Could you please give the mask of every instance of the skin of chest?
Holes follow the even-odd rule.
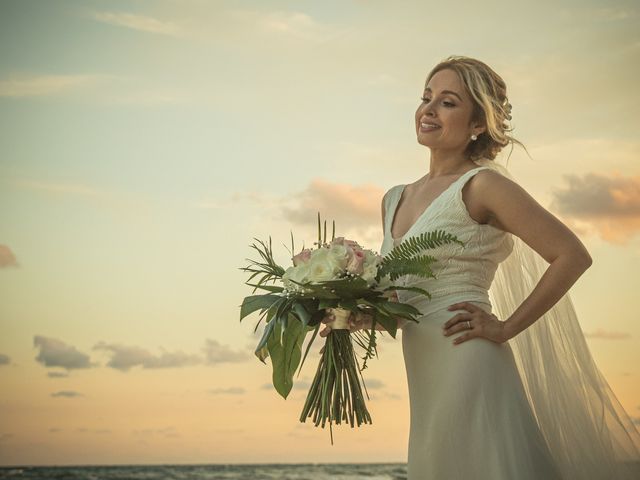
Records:
[[[404,199],[400,213],[395,220],[394,231],[406,232],[415,222],[425,209],[425,205],[430,205],[452,183],[449,179],[442,182],[433,182],[429,185],[418,187],[413,184],[407,186]],[[503,230],[494,215],[483,205],[481,196],[477,188],[474,188],[474,178],[483,173],[479,172],[468,180],[462,188],[462,199],[466,206],[469,216],[478,223],[483,224],[488,224],[497,228]]]

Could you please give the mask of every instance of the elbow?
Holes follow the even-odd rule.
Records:
[[[568,264],[572,266],[572,268],[578,269],[584,272],[591,266],[593,262],[591,256],[587,253],[579,253],[574,251],[556,257],[557,260],[563,259]],[[551,263],[555,260],[553,260],[548,263]]]
[[[583,266],[584,270],[586,270],[592,265],[593,261],[591,256],[587,253],[586,254],[581,256],[581,260],[580,260]]]

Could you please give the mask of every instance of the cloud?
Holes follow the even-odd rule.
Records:
[[[292,390],[301,390],[307,393],[311,385],[310,380],[304,378],[302,379],[297,379],[294,377]],[[365,379],[366,388],[369,390],[379,390],[385,387],[383,382],[377,379],[372,378],[370,379]],[[274,387],[272,383],[263,383],[260,387],[260,389],[265,390],[274,390]]]
[[[1,354],[0,352],[0,365],[9,365],[11,361],[9,356],[4,354]]]
[[[230,197],[223,199],[205,199],[198,201],[192,202],[191,206],[194,208],[205,209],[215,209],[236,208],[240,202],[248,202],[249,204],[265,206],[274,206],[279,207],[282,201],[279,197],[265,193],[254,191],[240,192],[234,192]]]
[[[612,243],[621,244],[627,243],[630,239],[640,231],[640,176],[628,177],[617,174],[606,176],[595,173],[589,173],[582,176],[570,174],[563,175],[568,185],[553,190],[554,198],[551,203],[550,208],[556,211],[561,215],[578,230],[588,229],[593,230],[605,240]]]
[[[266,11],[243,9],[236,9],[228,12],[228,20],[236,24],[237,28],[243,29],[247,35],[258,33],[270,37],[281,37],[288,40],[299,40],[318,44],[337,39],[351,31],[353,27],[344,27],[320,22],[307,13],[296,11]]]
[[[75,391],[69,390],[63,390],[51,394],[52,397],[62,397],[71,398],[84,396],[80,393]]]
[[[313,225],[317,223],[317,212],[319,211],[323,219],[335,220],[337,229],[342,232],[346,226],[356,229],[364,229],[379,228],[381,213],[381,201],[384,194],[383,189],[377,186],[368,184],[357,186],[346,184],[333,183],[320,179],[313,179],[305,189],[289,197],[293,205],[283,206],[282,211],[285,218],[292,223],[302,225]]]
[[[131,432],[135,435],[147,436],[152,435],[160,435],[166,437],[179,437],[181,436],[174,426],[169,426],[167,427],[159,428],[139,429],[134,430]]]
[[[301,12],[287,11],[263,12],[244,12],[244,14],[253,17],[258,25],[268,32],[272,32],[302,39],[321,41],[331,39],[331,30],[315,21],[310,15]]]
[[[83,427],[80,427],[75,429],[76,432],[83,433],[87,433],[104,434],[111,433],[113,432],[109,429],[95,429]]]
[[[627,332],[621,332],[605,330],[600,328],[592,332],[585,332],[585,337],[590,338],[596,338],[612,340],[616,340],[630,338],[631,334]]]
[[[15,267],[19,266],[16,259],[15,256],[9,247],[5,245],[0,245],[0,268]]]
[[[240,351],[234,351],[229,347],[221,344],[217,341],[212,339],[205,339],[205,345],[202,349],[205,355],[205,363],[212,365],[220,363],[233,363],[245,361],[251,357],[248,353]]]
[[[295,390],[301,390],[308,391],[311,386],[311,382],[309,380],[305,379],[299,379],[299,380],[294,378],[294,383],[292,388]],[[274,388],[272,384],[268,384],[270,388]]]
[[[384,387],[384,383],[381,381],[377,379],[372,378],[370,379],[366,379],[365,382],[367,389],[380,389]]]
[[[92,12],[90,16],[96,20],[104,23],[147,33],[158,34],[179,37],[185,34],[183,27],[171,21],[157,19],[152,17],[128,13],[100,12]]]
[[[82,352],[60,340],[44,336],[36,335],[34,338],[34,346],[41,350],[35,360],[47,367],[61,367],[68,370],[77,369],[89,368],[96,365],[91,363],[89,355]]]
[[[153,354],[144,348],[132,346],[126,346],[118,344],[109,344],[105,342],[100,342],[92,348],[96,350],[104,350],[110,353],[111,357],[106,366],[122,371],[126,371],[135,366],[140,366],[146,369],[173,368],[189,366],[201,363],[202,359],[198,355],[187,354],[179,351],[175,352],[168,352],[161,348],[162,352],[158,355]]]
[[[303,391],[308,392],[309,388],[310,388],[311,384],[310,380],[306,379],[297,379],[294,375],[292,390],[299,390]],[[260,387],[260,389],[265,390],[276,390],[272,383],[263,383]]]
[[[14,74],[8,78],[0,80],[0,97],[26,97],[41,96],[57,94],[90,84],[101,78],[101,75],[92,75],[88,74],[82,75],[18,75]]]
[[[213,389],[208,390],[208,394],[209,393],[213,395],[240,395],[245,393],[246,391],[244,388],[240,387],[236,387],[222,388],[218,387]]]
[[[52,372],[48,372],[47,375],[48,377],[53,378],[65,378],[69,376],[67,372],[60,372],[54,371]]]

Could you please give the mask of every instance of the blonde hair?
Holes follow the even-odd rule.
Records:
[[[457,73],[472,101],[473,105],[472,120],[482,124],[486,126],[486,131],[481,133],[475,141],[470,140],[464,153],[472,160],[483,158],[494,160],[499,152],[508,144],[518,144],[526,150],[525,146],[510,134],[513,129],[509,122],[511,118],[511,105],[508,101],[505,82],[494,70],[484,63],[476,59],[464,56],[452,55],[439,63],[428,73],[427,84],[434,74],[443,69],[451,69]]]

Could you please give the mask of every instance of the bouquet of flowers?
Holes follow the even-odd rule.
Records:
[[[312,416],[315,426],[328,424],[333,445],[332,423],[349,422],[351,426],[372,422],[365,403],[360,380],[368,359],[377,356],[376,327],[378,323],[395,339],[398,318],[416,322],[421,312],[409,304],[392,301],[391,294],[398,290],[408,290],[432,298],[425,289],[392,284],[401,276],[410,275],[435,278],[430,266],[436,259],[423,251],[447,243],[455,242],[462,244],[456,237],[439,230],[408,238],[383,257],[351,240],[335,236],[335,221],[333,225],[331,241],[327,243],[327,227],[324,221],[324,233],[318,213],[318,241],[314,249],[303,248],[297,255],[291,234],[292,265],[285,269],[276,263],[273,257],[270,236],[268,243],[257,239],[251,246],[260,256],[259,261],[247,259],[251,264],[240,269],[251,274],[246,284],[267,293],[246,296],[240,307],[240,320],[259,310],[261,315],[254,331],[264,319],[266,323],[262,336],[254,353],[264,364],[267,357],[271,357],[273,386],[285,400],[292,387],[295,370],[299,365],[298,376],[326,313],[333,312],[335,319],[327,336],[320,360],[300,417],[301,422]],[[353,314],[368,314],[371,319],[371,328],[350,333],[348,319]],[[364,350],[363,365],[359,366],[354,347],[354,342]],[[302,357],[303,342],[310,331],[312,336]]]

